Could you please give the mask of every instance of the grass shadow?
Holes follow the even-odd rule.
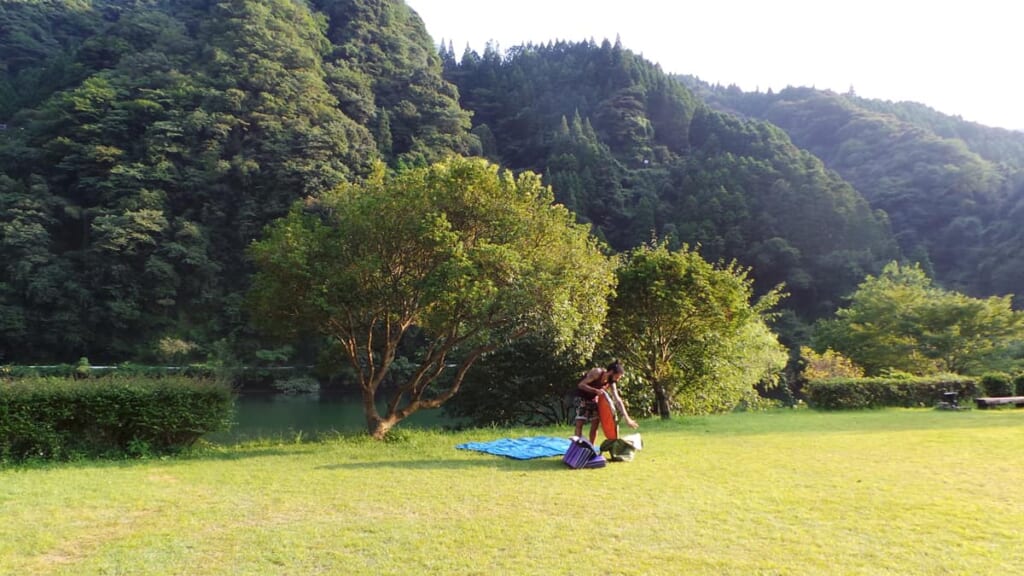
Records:
[[[507,472],[517,472],[559,470],[566,469],[560,458],[554,457],[519,460],[510,458],[494,457],[495,458],[446,459],[420,460],[416,461],[404,460],[392,460],[349,462],[317,466],[316,470],[372,470],[391,469],[414,470],[452,470],[478,468],[487,468]]]

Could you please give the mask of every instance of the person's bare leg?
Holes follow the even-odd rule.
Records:
[[[578,420],[578,418],[575,422],[575,429],[574,436],[581,437],[583,428],[584,422],[583,420]]]
[[[597,431],[600,424],[599,420],[592,421],[589,437],[591,444],[594,444],[596,441]]]

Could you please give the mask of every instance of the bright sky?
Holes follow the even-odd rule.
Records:
[[[821,0],[443,0],[405,0],[421,17],[435,42],[451,41],[458,58],[467,44],[480,53],[491,39],[503,50],[530,41],[543,44],[550,40],[614,40],[618,34],[624,47],[660,65],[665,72],[694,75],[709,83],[734,84],[747,91],[802,86],[845,92],[852,86],[861,97],[922,103],[944,113],[991,126],[1024,130],[1024,5],[1014,0],[862,0],[856,3]]]

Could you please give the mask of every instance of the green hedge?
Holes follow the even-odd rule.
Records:
[[[827,379],[809,381],[803,389],[808,405],[813,408],[829,410],[892,407],[931,407],[942,401],[944,392],[953,391],[957,392],[960,403],[968,402],[977,395],[977,384],[975,379],[954,375],[940,375],[936,376],[898,379],[893,378]]]
[[[1010,375],[1003,373],[986,373],[981,377],[980,384],[981,391],[985,396],[996,397],[1004,397],[1014,395],[1014,385]]]
[[[136,377],[159,378],[176,375],[194,378],[213,378],[217,371],[212,367],[204,365],[189,365],[177,367],[153,366],[125,363],[114,366],[97,367],[91,366],[86,362],[76,364],[60,364],[39,366],[6,365],[0,366],[0,378],[22,379],[27,378],[96,378],[119,377]]]
[[[241,366],[225,367],[206,364],[194,364],[179,366],[160,366],[123,363],[111,366],[91,366],[86,358],[82,358],[78,364],[61,364],[38,366],[10,365],[0,365],[0,379],[7,378],[14,379],[48,377],[85,379],[123,377],[161,378],[169,376],[184,376],[192,378],[229,378],[234,387],[244,387],[271,388],[276,381],[285,379],[310,376],[311,368],[306,366]]]
[[[228,385],[209,379],[194,379],[181,376],[168,376],[163,378],[115,377],[96,379],[80,379],[47,377],[0,380],[0,461],[18,461],[35,458],[48,459],[105,456],[135,456],[175,452],[192,444],[205,433],[227,429],[233,415],[233,393]]]

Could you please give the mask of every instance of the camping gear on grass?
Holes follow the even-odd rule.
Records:
[[[570,444],[563,457],[563,462],[572,469],[591,468],[597,468],[605,466],[606,462],[604,458],[590,442],[577,436],[570,437]]]
[[[640,433],[635,433],[618,438],[612,439],[607,439],[600,445],[600,452],[608,452],[610,461],[632,461],[636,451],[642,449],[642,441]]]
[[[470,450],[522,460],[555,456],[561,456],[565,454],[570,445],[570,439],[538,436],[536,437],[504,438],[487,442],[468,442],[456,445],[456,449]]]
[[[608,391],[602,391],[597,397],[598,413],[601,427],[605,438],[614,440],[618,437],[617,414]]]

